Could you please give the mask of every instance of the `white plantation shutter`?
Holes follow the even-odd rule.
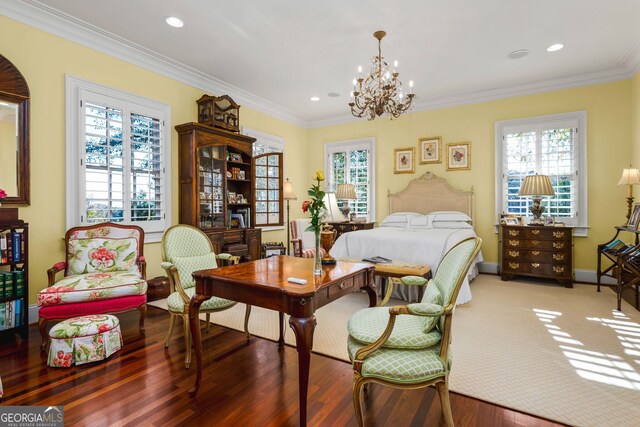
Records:
[[[327,179],[326,188],[328,192],[335,192],[339,183],[354,183],[357,199],[348,202],[352,212],[355,212],[357,217],[373,220],[374,214],[374,200],[372,168],[375,163],[374,154],[374,139],[369,139],[332,143],[326,144],[325,149],[327,162],[325,166]],[[341,205],[347,201],[337,201]]]
[[[131,95],[68,78],[72,91],[67,94],[67,100],[77,107],[75,131],[67,143],[71,150],[67,183],[68,194],[72,195],[68,204],[67,226],[105,222],[131,223],[143,227],[147,241],[158,241],[170,221],[167,216],[170,209],[170,186],[167,180],[168,151],[170,142],[166,123],[169,113],[168,107]]]
[[[506,213],[526,217],[532,216],[528,210],[532,198],[518,196],[520,186],[527,175],[539,174],[550,176],[556,195],[543,197],[542,204],[547,208],[544,214],[573,226],[581,227],[586,225],[586,180],[581,178],[586,172],[586,136],[582,135],[586,126],[586,113],[568,114],[496,123],[496,150],[499,166],[497,180],[500,184],[497,190],[497,213]]]

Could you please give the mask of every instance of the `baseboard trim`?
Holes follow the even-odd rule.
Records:
[[[597,275],[595,270],[578,269],[574,269],[574,282],[596,284],[597,282]],[[493,262],[482,262],[478,264],[478,269],[480,273],[489,274],[498,274],[498,264]],[[601,280],[601,284],[615,285],[616,281],[612,278],[605,275]]]

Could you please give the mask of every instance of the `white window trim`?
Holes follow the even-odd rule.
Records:
[[[79,119],[80,95],[83,90],[114,98],[123,99],[163,112],[163,118],[162,131],[164,136],[162,150],[164,177],[162,182],[164,230],[145,231],[145,243],[160,242],[165,229],[171,224],[171,207],[172,203],[171,190],[171,109],[169,105],[165,104],[105,86],[68,75],[65,75],[66,111],[66,229],[81,225],[78,184],[78,177],[80,170],[80,151],[78,145],[82,131]],[[144,228],[144,224],[134,223],[140,226]]]
[[[283,154],[283,158],[284,160],[285,144],[285,140],[282,138],[277,136],[253,129],[245,127],[243,127],[241,132],[245,135],[250,136],[256,138],[256,143],[259,143],[281,151]],[[284,230],[286,226],[286,220],[285,225],[279,226],[260,226],[261,231],[269,231]],[[283,174],[284,172],[284,164],[283,166]],[[285,216],[283,211],[283,213],[283,219]],[[284,183],[284,177],[282,177],[283,181]]]
[[[332,166],[330,158],[330,153],[337,151],[351,151],[361,149],[368,149],[370,153],[369,162],[368,166],[369,170],[368,199],[370,200],[369,213],[367,218],[367,222],[374,222],[375,220],[376,209],[375,190],[375,169],[376,165],[375,146],[375,138],[373,137],[341,141],[326,143],[324,146],[324,154],[325,162],[324,166],[325,174],[328,177]]]
[[[588,236],[588,220],[587,199],[588,195],[587,182],[587,111],[582,111],[540,116],[511,120],[499,121],[495,123],[495,217],[497,223],[502,210],[503,202],[502,176],[503,170],[503,134],[512,126],[522,127],[528,125],[535,126],[545,123],[553,122],[578,121],[578,134],[576,140],[576,155],[578,175],[577,179],[579,200],[577,205],[578,221],[574,228],[574,235],[584,237]]]

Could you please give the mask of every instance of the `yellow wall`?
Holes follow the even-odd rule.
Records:
[[[609,238],[613,226],[622,223],[625,213],[625,189],[616,185],[621,169],[627,164],[633,151],[638,166],[640,135],[640,76],[631,80],[410,114],[395,121],[380,119],[373,122],[363,121],[310,130],[286,123],[246,107],[241,108],[241,124],[247,127],[282,137],[286,142],[284,174],[294,182],[299,200],[291,205],[291,218],[302,217],[299,205],[311,180],[312,171],[323,168],[323,143],[372,136],[376,138],[377,163],[375,168],[377,206],[376,219],[381,220],[387,212],[386,192],[400,190],[412,179],[428,170],[444,177],[457,188],[475,187],[477,231],[485,242],[483,250],[487,261],[497,262],[497,240],[494,231],[494,121],[580,110],[588,111],[588,142],[589,238],[576,238],[576,268],[595,270],[595,245]],[[20,216],[30,223],[30,299],[33,304],[37,292],[46,286],[46,269],[64,257],[63,237],[65,229],[65,104],[64,78],[66,74],[170,104],[173,126],[196,119],[196,100],[205,92],[6,18],[0,16],[0,52],[15,64],[28,82],[31,93],[31,207],[20,207]],[[471,171],[446,172],[443,165],[416,165],[415,175],[393,175],[392,159],[394,148],[417,146],[418,137],[443,136],[443,143],[471,141]],[[172,137],[173,222],[178,220],[177,151],[177,135],[174,130]],[[149,278],[161,274],[159,244],[146,244]],[[286,230],[263,232],[263,241],[285,241]]]
[[[194,88],[66,40],[0,16],[0,52],[20,70],[29,85],[31,98],[31,206],[20,208],[20,217],[30,224],[30,302],[34,303],[37,292],[46,286],[46,270],[55,263],[64,259],[65,202],[65,74],[152,99],[171,106],[172,127],[178,124],[196,120],[196,100],[203,94],[204,90]],[[282,137],[286,141],[285,173],[295,181],[302,182],[306,174],[306,129],[288,124],[243,107],[241,111],[241,124],[245,126]],[[178,183],[177,134],[174,129],[172,136],[172,214],[174,223],[178,222]],[[164,274],[160,265],[160,243],[145,244],[148,278]],[[263,241],[285,241],[286,235],[284,230],[263,233]]]
[[[495,217],[495,172],[494,125],[496,121],[583,110],[587,111],[588,160],[588,189],[589,237],[575,239],[575,268],[595,270],[596,245],[612,237],[612,226],[623,224],[626,213],[626,189],[616,186],[622,168],[628,163],[631,150],[631,81],[617,82],[518,97],[470,105],[413,113],[397,120],[377,119],[373,122],[363,121],[309,130],[309,165],[311,170],[322,167],[323,143],[366,137],[376,137],[376,218],[379,222],[388,212],[386,191],[395,192],[405,187],[408,181],[428,171],[445,178],[456,188],[467,189],[474,185],[476,197],[476,229],[483,241],[483,253],[486,261],[497,262],[497,236],[494,231]],[[393,149],[405,147],[418,147],[418,138],[441,135],[444,144],[465,141],[471,141],[471,171],[446,171],[445,163],[434,165],[416,165],[416,174],[393,174]]]

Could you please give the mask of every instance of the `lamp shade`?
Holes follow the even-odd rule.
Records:
[[[640,184],[640,170],[633,168],[624,169],[621,177],[617,185],[635,185]]]
[[[551,196],[556,195],[552,185],[549,177],[545,175],[529,175],[531,176],[526,176],[520,188],[519,192],[519,196]]]
[[[338,184],[336,194],[336,198],[339,199],[349,199],[354,200],[357,198],[356,195],[355,188],[353,184],[348,184],[342,183],[344,184]]]
[[[283,195],[283,199],[288,200],[297,200],[297,197],[294,192],[292,183],[289,180],[289,178],[287,178],[284,184]]]

